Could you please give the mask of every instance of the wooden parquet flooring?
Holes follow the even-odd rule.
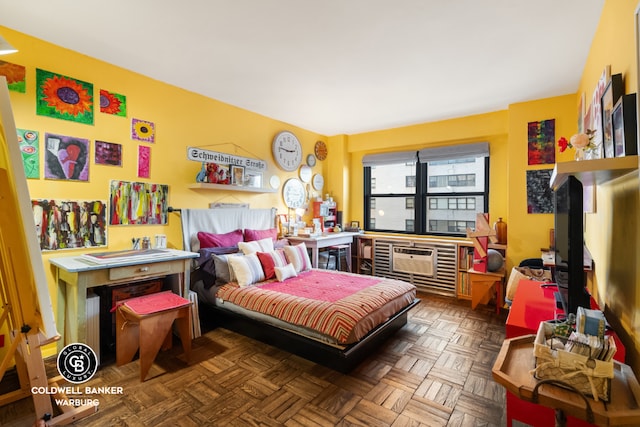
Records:
[[[476,311],[470,310],[470,302],[423,294],[421,303],[410,312],[408,324],[352,372],[345,375],[275,348],[221,328],[210,330],[193,342],[192,362],[189,367],[179,358],[180,344],[158,356],[146,382],[140,383],[138,361],[119,367],[112,365],[101,368],[93,379],[81,387],[122,386],[125,394],[90,396],[101,400],[98,413],[76,422],[76,426],[287,426],[365,426],[369,427],[504,426],[505,390],[492,380],[491,369],[504,339],[505,314],[497,315],[492,307],[479,306]],[[23,400],[0,408],[0,426],[31,426],[34,417],[32,399]]]

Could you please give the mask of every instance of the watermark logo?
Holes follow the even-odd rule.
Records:
[[[57,368],[60,374],[64,378],[71,383],[78,384],[84,383],[92,378],[96,372],[98,366],[96,353],[90,347],[82,343],[72,343],[63,348],[59,354],[57,360]]]

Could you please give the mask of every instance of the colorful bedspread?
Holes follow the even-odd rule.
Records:
[[[412,284],[397,280],[315,269],[300,274],[283,282],[271,281],[241,288],[235,283],[226,284],[218,290],[216,297],[247,309],[278,318],[291,324],[311,329],[332,337],[340,344],[347,344],[357,341],[369,331],[415,299],[417,289]]]

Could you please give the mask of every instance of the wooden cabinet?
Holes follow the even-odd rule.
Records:
[[[334,227],[338,224],[337,219],[337,203],[332,201],[313,201],[313,218],[322,217],[324,220],[324,224],[325,228],[330,227]]]
[[[369,275],[373,275],[373,265],[374,261],[373,254],[373,248],[374,240],[372,236],[362,235],[354,237],[355,250],[352,251],[352,260],[353,272],[360,274]]]

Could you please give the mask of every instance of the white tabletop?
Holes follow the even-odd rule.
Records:
[[[53,258],[48,259],[50,263],[69,272],[79,272],[134,265],[148,263],[163,262],[177,260],[195,258],[199,257],[199,253],[183,251],[174,249],[151,249],[151,250],[103,252],[106,254],[113,254],[121,252],[122,256],[105,259],[101,259],[95,258],[90,254]],[[98,253],[92,254],[97,255]]]

